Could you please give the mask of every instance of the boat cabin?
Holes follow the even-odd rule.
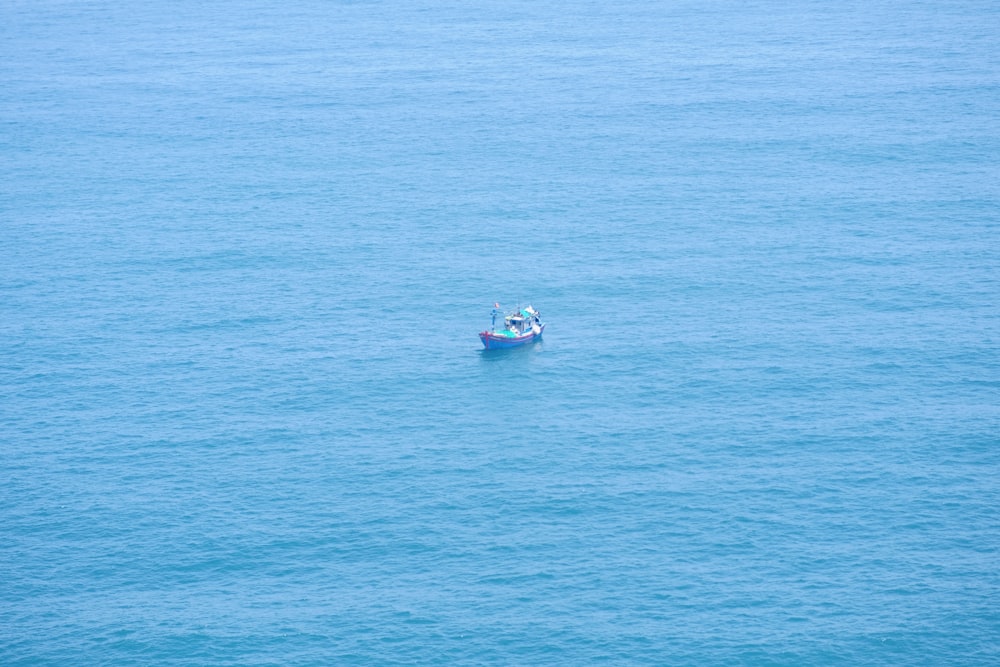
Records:
[[[527,308],[519,310],[512,314],[505,317],[505,325],[508,330],[512,331],[518,335],[524,334],[532,329],[533,325],[540,325],[539,314],[530,305]]]

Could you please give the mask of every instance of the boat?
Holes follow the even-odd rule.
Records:
[[[516,347],[533,342],[541,338],[545,325],[540,319],[540,313],[530,305],[524,308],[518,308],[508,313],[501,310],[497,302],[492,312],[492,329],[480,332],[479,337],[486,349],[496,349]],[[502,329],[497,327],[497,318],[502,316]]]

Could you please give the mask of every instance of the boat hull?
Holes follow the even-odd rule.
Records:
[[[511,337],[486,331],[480,333],[479,336],[483,344],[486,349],[502,349],[522,346],[540,339],[544,330],[544,325],[542,325],[538,333],[530,332],[520,336]]]

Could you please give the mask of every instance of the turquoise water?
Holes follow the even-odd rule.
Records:
[[[0,9],[0,657],[6,665],[654,664],[659,665],[987,665],[1000,663],[1000,7],[990,2],[490,2],[124,3],[8,0]],[[478,339],[494,305],[534,304],[548,324],[543,342],[487,354]]]

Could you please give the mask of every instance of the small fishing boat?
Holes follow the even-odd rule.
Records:
[[[481,332],[479,336],[486,349],[495,349],[516,347],[540,339],[546,325],[540,321],[540,313],[533,309],[530,305],[523,309],[519,307],[510,313],[504,313],[497,302],[492,312],[492,326],[490,330]],[[497,324],[498,317],[502,318],[502,328],[498,329]]]

